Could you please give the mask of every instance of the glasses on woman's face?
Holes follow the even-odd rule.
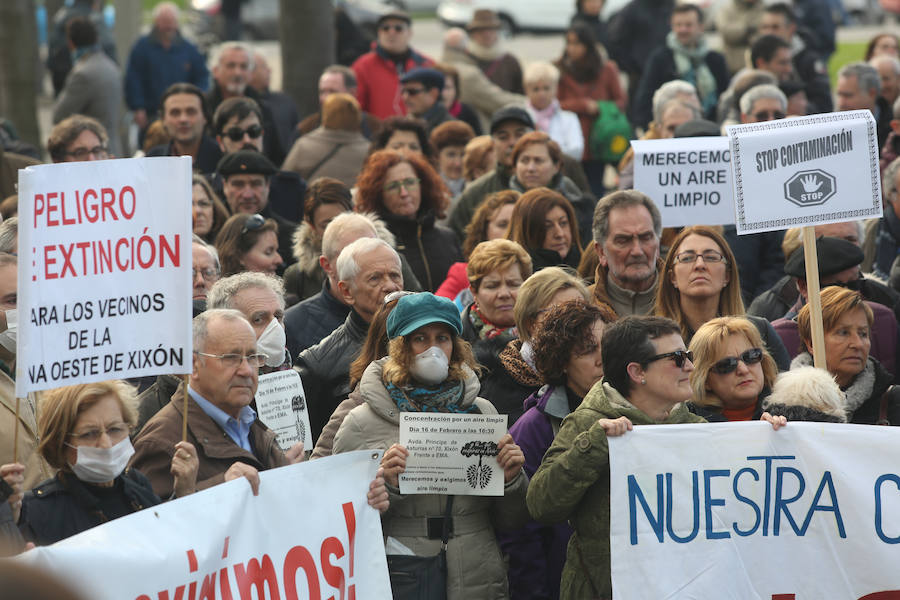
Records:
[[[384,188],[385,192],[399,193],[401,187],[409,191],[410,191],[418,187],[419,183],[419,178],[405,178],[405,179],[394,181],[385,185]]]
[[[253,214],[248,218],[243,227],[241,231],[242,236],[250,231],[254,231],[260,229],[264,225],[265,221],[264,217],[258,214]]]
[[[254,139],[258,138],[263,134],[263,129],[259,124],[255,124],[243,129],[236,127],[230,128],[224,132],[224,135],[228,137],[231,141],[237,142],[242,140],[245,134]]]
[[[720,263],[727,263],[725,256],[720,252],[713,250],[707,250],[699,254],[693,251],[687,251],[679,253],[675,257],[675,262],[679,264],[694,264],[698,258],[702,258],[703,262],[707,264]]]
[[[718,361],[711,367],[711,371],[721,375],[725,375],[734,372],[737,368],[739,361],[748,366],[761,362],[763,357],[763,352],[761,348],[752,348],[745,351],[738,357],[727,357]]]
[[[129,435],[130,429],[126,423],[116,423],[104,428],[92,428],[79,432],[75,432],[68,434],[70,438],[76,441],[78,445],[94,445],[98,443],[104,433],[109,437],[111,442],[115,444],[119,442]]]
[[[647,365],[658,360],[669,359],[671,358],[675,364],[679,369],[684,367],[685,361],[693,362],[694,356],[692,351],[684,350],[677,350],[672,352],[656,355],[646,360],[644,364]]]

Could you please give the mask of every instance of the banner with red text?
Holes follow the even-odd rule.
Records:
[[[391,598],[379,512],[367,504],[366,493],[380,463],[381,452],[358,451],[260,473],[260,494],[254,498],[246,479],[239,479],[108,523],[56,544],[27,552],[18,558],[60,576],[91,600],[224,599],[308,600]]]
[[[613,598],[650,598],[742,600],[900,599],[900,465],[900,430],[893,427],[792,422],[778,432],[765,422],[691,425],[638,426],[623,436],[609,439],[611,499],[610,508]]]
[[[77,162],[35,166],[19,171],[18,286],[18,325],[16,394],[79,383],[116,378],[189,373],[191,361],[191,157],[168,157]]]

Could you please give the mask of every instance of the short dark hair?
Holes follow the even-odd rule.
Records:
[[[571,358],[593,352],[596,348],[592,333],[594,322],[612,323],[616,318],[615,314],[604,305],[599,306],[575,300],[563,303],[550,309],[535,333],[532,344],[536,369],[546,383],[557,386],[565,384],[567,380],[566,369]]]
[[[98,38],[98,33],[95,26],[87,16],[79,16],[68,21],[66,25],[66,31],[67,39],[77,48],[89,47],[97,44]]]
[[[698,22],[702,24],[704,21],[704,16],[703,12],[700,7],[696,4],[692,3],[685,3],[683,4],[677,4],[673,7],[672,11],[672,15],[679,14],[691,12],[695,12],[698,18]]]
[[[221,135],[225,126],[233,117],[237,117],[238,121],[245,119],[251,114],[255,114],[259,121],[260,125],[264,124],[261,110],[257,102],[250,98],[246,97],[234,97],[226,100],[221,103],[216,110],[213,117],[213,124],[214,130],[217,135]]]
[[[312,225],[315,211],[321,206],[327,204],[335,204],[343,207],[346,212],[351,212],[353,208],[352,195],[350,189],[342,182],[336,179],[328,177],[318,177],[308,185],[305,197],[304,219]]]
[[[627,398],[631,389],[631,380],[626,368],[631,363],[645,364],[657,353],[651,341],[670,334],[681,334],[681,329],[676,322],[668,318],[652,316],[628,316],[612,324],[604,333],[601,342],[605,381]]]
[[[330,73],[340,74],[342,76],[344,85],[348,90],[357,88],[357,79],[354,71],[345,65],[335,64],[327,67],[323,70],[323,74]]]
[[[435,159],[435,152],[429,141],[425,122],[420,119],[410,117],[394,116],[386,118],[382,123],[381,128],[377,135],[374,137],[369,151],[370,155],[379,150],[385,149],[390,139],[396,131],[405,131],[414,133],[417,137],[423,154],[427,160],[431,161]]]
[[[773,4],[772,4],[765,7],[764,12],[783,16],[787,24],[796,24],[796,15],[791,6],[783,2],[778,2]]]
[[[53,162],[61,162],[66,159],[68,147],[83,131],[92,131],[98,138],[103,147],[107,146],[109,139],[107,132],[101,123],[94,119],[84,115],[76,114],[70,116],[56,124],[51,131],[47,144],[50,155]]]
[[[203,91],[196,85],[189,83],[181,82],[183,83],[175,83],[169,86],[164,92],[160,99],[159,105],[161,114],[164,115],[165,111],[165,102],[170,96],[180,94],[192,94],[199,98],[202,113],[208,125],[211,121],[208,105]]]
[[[751,67],[756,68],[757,60],[761,59],[768,63],[772,60],[779,49],[784,48],[790,49],[790,44],[778,36],[772,35],[763,35],[753,42],[751,49]]]

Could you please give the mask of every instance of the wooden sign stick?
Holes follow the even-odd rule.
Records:
[[[183,382],[184,383],[183,390],[183,418],[182,437],[182,441],[187,441],[188,404],[189,396],[188,389],[190,382],[190,374],[185,374]]]
[[[18,463],[18,447],[19,431],[20,427],[19,423],[20,405],[20,398],[16,396],[15,403],[15,418],[14,423],[15,427],[14,431],[13,450],[13,463]]]
[[[807,301],[810,307],[810,320],[813,348],[814,364],[816,368],[826,369],[826,361],[824,339],[824,330],[822,316],[816,242],[815,233],[815,228],[811,226],[805,226],[802,231],[808,296]]]

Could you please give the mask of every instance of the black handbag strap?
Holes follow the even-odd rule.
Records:
[[[454,496],[450,495],[447,500],[447,504],[444,516],[442,534],[441,553],[446,551],[449,539],[449,527]]]
[[[317,162],[309,172],[309,175],[307,176],[307,180],[311,180],[314,174],[330,159],[343,147],[347,144],[344,143],[337,143],[332,149]]]

